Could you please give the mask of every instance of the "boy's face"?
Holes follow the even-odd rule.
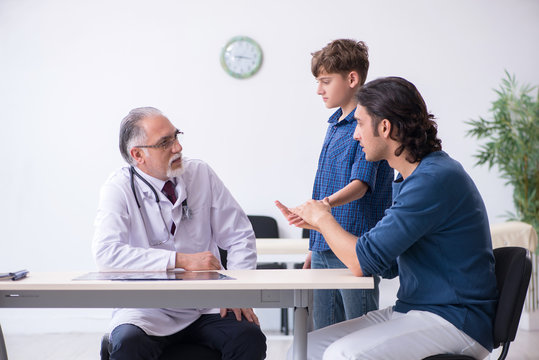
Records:
[[[327,108],[333,108],[342,107],[350,103],[354,96],[356,88],[355,81],[350,81],[349,77],[338,73],[328,73],[322,69],[316,79],[318,83],[317,94],[322,96],[322,98]]]

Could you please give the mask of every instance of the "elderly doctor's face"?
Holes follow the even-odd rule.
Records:
[[[149,175],[162,180],[167,180],[183,173],[182,154],[181,155],[182,147],[177,138],[179,132],[165,116],[161,115],[156,115],[143,118],[139,125],[144,129],[147,139],[145,144],[140,144],[131,149],[131,154],[137,163],[138,168]]]

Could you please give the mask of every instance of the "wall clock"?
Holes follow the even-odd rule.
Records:
[[[221,64],[223,68],[230,76],[241,79],[248,78],[254,75],[260,68],[263,57],[261,48],[255,40],[245,36],[236,36],[227,42],[221,52]]]

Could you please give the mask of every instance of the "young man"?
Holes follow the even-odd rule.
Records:
[[[202,161],[182,158],[182,148],[177,138],[180,133],[158,109],[148,107],[131,110],[120,125],[120,150],[128,165],[113,173],[102,188],[92,248],[99,269],[103,271],[139,270],[164,271],[168,269],[203,270],[220,269],[218,246],[228,251],[227,263],[228,269],[256,269],[256,247],[254,233],[247,217],[221,181],[209,166]],[[115,309],[111,324],[112,360],[156,359],[168,345],[179,343],[198,343],[221,352],[224,359],[265,359],[266,342],[253,309],[170,309]]]
[[[313,53],[311,69],[318,82],[317,93],[321,96],[327,108],[339,108],[328,120],[329,125],[320,156],[314,185],[312,198],[316,200],[328,198],[334,216],[342,227],[358,237],[375,225],[382,217],[385,209],[391,205],[391,184],[393,173],[386,161],[374,162],[366,161],[360,145],[351,138],[355,128],[354,112],[357,104],[355,93],[366,80],[369,64],[367,47],[364,43],[346,39],[340,39],[332,42],[319,51]],[[378,309],[379,296],[378,287],[379,278],[375,277],[375,289],[369,290],[314,290],[313,317],[315,329],[360,316],[372,310]],[[319,232],[311,231],[309,251],[304,268],[344,268],[345,266],[335,255]]]
[[[331,215],[329,201],[311,201],[294,209],[288,209],[280,204],[281,211],[295,224],[303,222],[322,233],[332,249],[353,273],[358,276],[378,274],[387,277],[399,276],[400,285],[395,306],[369,313],[365,316],[309,333],[309,359],[386,359],[415,360],[442,353],[457,353],[483,360],[492,349],[492,324],[497,298],[494,262],[487,213],[477,188],[459,163],[442,151],[433,115],[428,113],[425,102],[413,84],[401,78],[392,77],[375,80],[363,86],[356,95],[359,103],[355,116],[358,124],[353,138],[361,143],[367,160],[374,161],[385,160],[400,173],[393,185],[393,204],[384,217],[375,227],[359,238],[343,229]]]

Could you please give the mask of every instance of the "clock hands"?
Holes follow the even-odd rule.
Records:
[[[245,56],[239,55],[233,55],[234,58],[243,59],[252,60],[252,57]]]

